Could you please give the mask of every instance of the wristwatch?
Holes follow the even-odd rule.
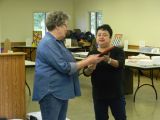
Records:
[[[112,60],[110,57],[107,63],[110,64]]]

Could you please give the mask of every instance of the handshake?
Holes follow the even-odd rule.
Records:
[[[108,61],[110,59],[109,55],[107,55],[99,56],[102,54],[98,54],[94,55],[90,55],[85,59],[88,61],[88,65],[92,64],[96,64],[102,61]]]
[[[102,61],[107,61],[109,64],[109,60],[112,59],[108,56],[110,55],[105,55],[101,56],[101,54],[96,54],[98,55],[91,55],[86,58],[86,61],[88,58],[89,62],[87,66],[87,67],[84,68],[83,73],[85,76],[90,76],[95,69],[96,69],[97,63],[101,62]]]
[[[102,61],[106,61],[109,65],[111,61],[111,57],[110,59],[109,55],[105,55],[114,48],[116,47],[114,46],[113,46],[107,49],[101,53],[96,55],[91,55],[87,57],[88,61],[89,61],[88,70],[92,71],[93,70],[96,68],[97,63],[101,62]]]
[[[111,47],[107,49],[103,52],[99,54],[94,55],[90,55],[85,59],[83,60],[78,62],[77,64],[77,68],[79,69],[83,68],[87,66],[91,68],[91,69],[95,69],[95,68],[97,64],[98,63],[102,61],[106,61],[109,65],[111,62],[111,57],[110,59],[109,55],[106,55],[108,52],[114,48],[116,47],[114,46]]]
[[[111,50],[116,47],[114,46],[111,47],[107,49],[101,53],[97,55],[91,55],[86,58],[89,59],[90,63],[92,64],[96,64],[104,60],[108,62],[111,58],[110,59],[108,55],[105,55]]]

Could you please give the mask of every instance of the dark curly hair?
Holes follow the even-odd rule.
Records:
[[[111,27],[109,26],[111,25],[106,24],[102,24],[104,25],[99,26],[96,31],[96,35],[98,31],[99,30],[108,31],[109,35],[110,33],[110,38],[112,38],[112,36],[113,32]]]

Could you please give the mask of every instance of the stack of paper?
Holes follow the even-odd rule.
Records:
[[[152,56],[151,58],[153,62],[153,65],[160,65],[160,56]]]

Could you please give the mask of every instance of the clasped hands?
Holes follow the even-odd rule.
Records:
[[[99,54],[95,54],[97,55],[92,55],[88,56],[88,59],[90,59],[90,65],[88,65],[88,69],[91,70],[95,70],[96,68],[97,63],[101,62],[102,61],[106,61],[107,63],[110,58],[109,55],[105,55],[101,57],[99,57]]]

